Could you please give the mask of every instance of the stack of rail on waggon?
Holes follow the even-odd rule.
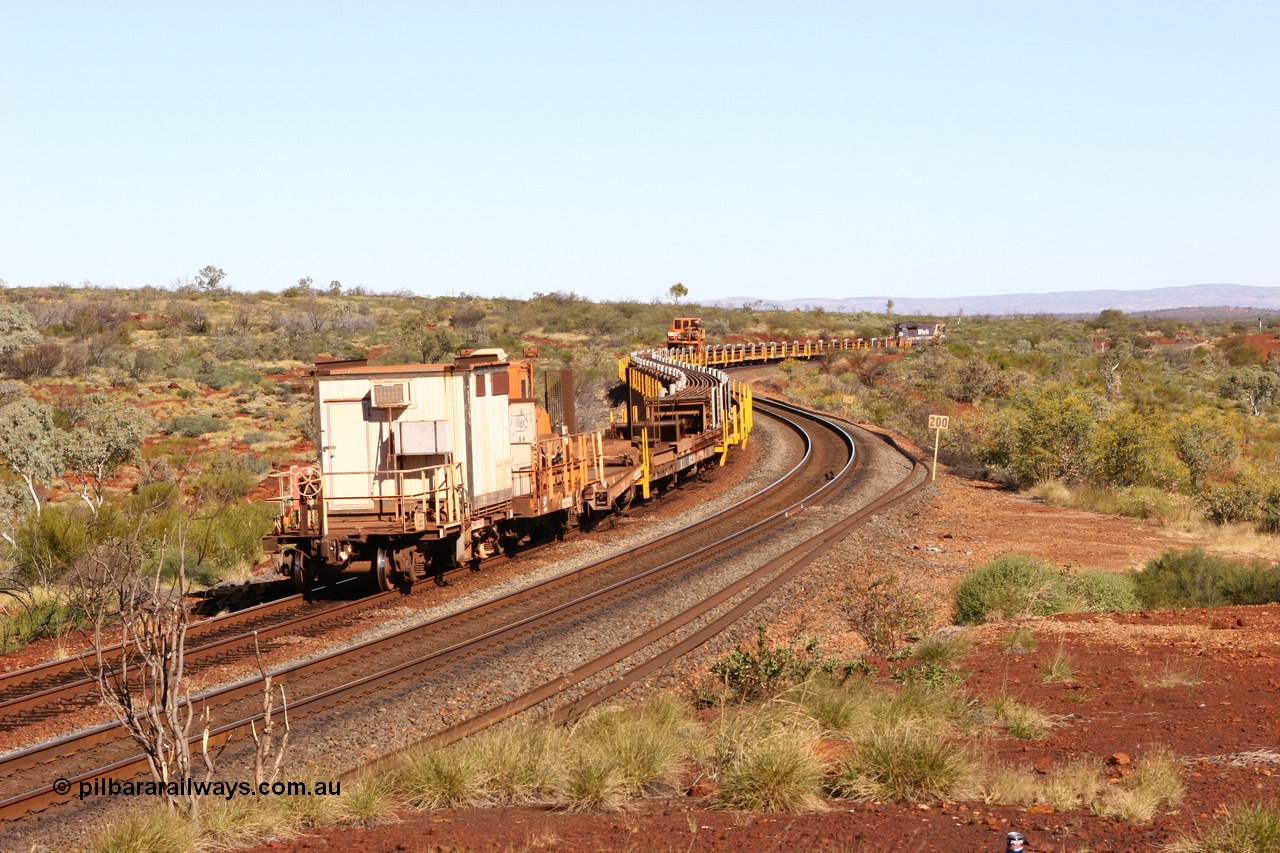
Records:
[[[639,449],[642,457],[643,478],[640,487],[643,496],[649,498],[653,484],[671,482],[690,475],[715,458],[722,465],[731,446],[745,444],[752,425],[752,395],[749,387],[733,381],[723,371],[679,360],[672,351],[655,350],[635,353],[619,362],[619,377],[627,384],[628,400],[624,422],[617,426],[617,433]]]
[[[919,343],[919,339],[906,335],[880,337],[757,342],[730,344],[702,344],[698,346],[679,346],[669,348],[670,357],[679,363],[707,367],[722,367],[779,362],[789,358],[798,359],[818,358],[844,351],[873,349],[908,348]]]

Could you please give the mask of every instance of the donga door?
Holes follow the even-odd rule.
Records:
[[[367,401],[327,402],[324,406],[325,422],[322,427],[325,445],[322,449],[325,475],[324,486],[330,512],[373,512],[373,471],[375,464],[376,439],[371,433],[371,426],[366,415]]]

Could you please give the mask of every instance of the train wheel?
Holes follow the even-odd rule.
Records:
[[[395,567],[393,556],[384,548],[378,548],[373,563],[373,573],[379,589],[385,592],[391,591],[397,588],[394,577]]]
[[[290,577],[297,592],[305,595],[310,592],[311,585],[307,576],[305,556],[299,551],[294,551],[290,561]]]

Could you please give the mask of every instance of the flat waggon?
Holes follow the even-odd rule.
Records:
[[[630,399],[611,427],[574,433],[554,423],[535,397],[533,363],[509,358],[501,349],[482,349],[447,364],[376,366],[361,361],[319,362],[312,373],[317,454],[315,463],[277,471],[279,511],[265,545],[277,555],[279,569],[303,590],[344,573],[369,573],[383,590],[407,587],[456,567],[470,565],[539,538],[554,537],[651,494],[655,487],[689,475],[746,441],[750,425],[750,392],[713,368],[682,364],[663,351],[631,354],[619,367]]]

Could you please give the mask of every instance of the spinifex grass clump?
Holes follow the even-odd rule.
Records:
[[[88,846],[93,853],[186,853],[199,849],[200,839],[199,828],[186,816],[160,808],[124,816],[104,826],[89,837]]]
[[[1065,645],[1060,644],[1046,660],[1041,673],[1041,680],[1046,683],[1063,682],[1071,681],[1074,677],[1074,662],[1071,656],[1066,650]]]
[[[1045,713],[1036,708],[1024,704],[1005,693],[999,693],[989,698],[983,705],[993,722],[1011,737],[1026,740],[1037,740],[1044,737],[1050,725],[1050,719]]]
[[[979,702],[952,684],[935,685],[921,680],[898,684],[820,674],[765,701],[748,704],[730,702],[695,712],[692,705],[666,694],[642,704],[594,710],[570,728],[528,723],[500,726],[441,749],[414,755],[392,771],[344,785],[343,796],[325,804],[291,799],[239,800],[202,810],[199,824],[187,827],[156,823],[157,833],[139,847],[142,824],[125,822],[104,833],[98,850],[186,850],[247,845],[266,837],[286,837],[316,826],[394,819],[396,810],[536,803],[567,810],[615,810],[640,797],[676,795],[699,780],[707,783],[712,806],[760,813],[818,811],[832,798],[902,801],[957,800],[980,796],[996,802],[1051,802],[1059,809],[1085,807],[1124,820],[1146,820],[1161,802],[1176,802],[1180,789],[1177,764],[1168,753],[1153,752],[1137,764],[1133,777],[1108,787],[1100,761],[1056,767],[1046,776],[1005,767],[998,773],[984,772],[979,756],[985,738],[996,736],[1035,737],[1047,723],[1040,713],[1005,696]]]
[[[650,701],[638,711],[622,708],[607,709],[590,715],[577,725],[569,736],[565,775],[558,789],[561,801],[568,807],[582,809],[612,808],[623,798],[674,791],[681,762],[694,751],[689,708],[672,697],[663,695]]]
[[[1052,767],[1044,774],[1032,772],[1030,768],[1016,768],[1005,765],[992,766],[986,771],[983,786],[985,799],[989,802],[1023,805],[1046,802],[1058,812],[1086,806],[1098,814],[1131,823],[1148,823],[1162,804],[1174,807],[1180,802],[1184,792],[1181,764],[1167,747],[1155,747],[1137,758],[1131,776],[1108,780],[1102,761],[1098,759],[1079,759]]]
[[[1145,823],[1151,821],[1161,804],[1176,806],[1181,800],[1185,792],[1185,786],[1182,780],[1182,765],[1170,749],[1158,745],[1139,756],[1132,776],[1121,779],[1119,784],[1109,789],[1101,804],[1094,807],[1098,813],[1124,821]]]
[[[1280,853],[1280,803],[1252,801],[1243,803],[1232,808],[1221,818],[1197,837],[1183,837],[1168,848],[1174,853],[1262,853]]]
[[[724,807],[737,810],[767,812],[802,812],[820,809],[824,805],[822,800],[825,764],[814,751],[814,741],[802,731],[781,729],[746,746],[734,761],[717,776],[720,787],[719,802]]]
[[[999,645],[1002,652],[1013,655],[1027,654],[1035,651],[1038,646],[1038,640],[1032,632],[1025,628],[1017,628],[999,637]]]
[[[966,752],[950,739],[914,724],[878,728],[857,742],[855,750],[842,762],[833,786],[833,793],[846,797],[887,801],[955,800],[964,798],[977,789],[976,765]]]
[[[460,743],[444,749],[424,753],[411,759],[398,773],[398,786],[412,807],[426,809],[444,807],[474,806],[488,802],[491,798],[489,770],[480,759],[483,749],[482,741],[474,740]]]

